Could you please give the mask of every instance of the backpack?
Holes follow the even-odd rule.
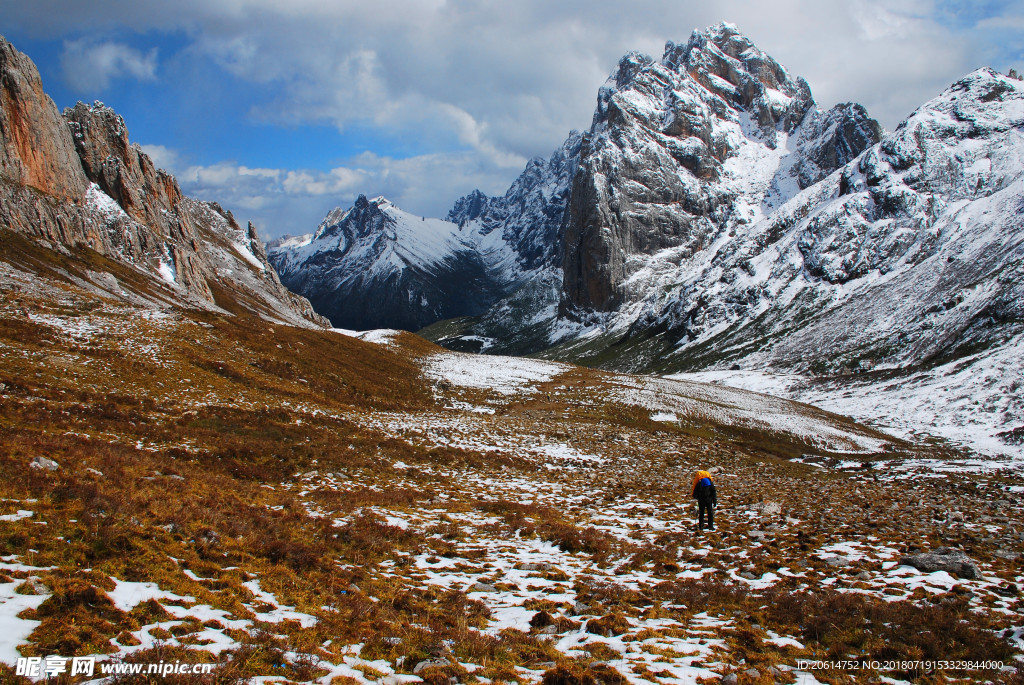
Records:
[[[701,501],[713,501],[715,498],[713,494],[715,489],[709,473],[704,472],[699,473],[694,485],[693,492],[694,497]]]

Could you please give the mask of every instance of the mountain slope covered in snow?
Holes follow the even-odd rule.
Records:
[[[503,294],[515,265],[499,234],[487,234],[465,229],[449,221],[419,217],[403,212],[383,197],[370,200],[361,195],[350,210],[334,209],[310,238],[269,244],[268,257],[289,289],[308,297],[317,311],[329,318],[336,327],[361,330],[386,327],[416,330],[440,318],[478,314]]]

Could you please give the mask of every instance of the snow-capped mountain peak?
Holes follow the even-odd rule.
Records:
[[[385,327],[417,329],[441,317],[479,313],[505,291],[511,278],[504,270],[510,261],[506,244],[487,239],[476,223],[467,228],[451,221],[414,215],[401,209],[383,195],[369,200],[361,194],[349,209],[335,208],[326,216],[309,242],[291,241],[268,246],[268,257],[280,274],[283,282],[297,292],[310,292],[316,306],[339,327],[359,329]]]

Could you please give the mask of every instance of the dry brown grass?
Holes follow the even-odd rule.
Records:
[[[915,484],[913,493],[872,488],[860,479],[774,459],[797,448],[775,437],[710,426],[665,427],[642,410],[592,401],[601,374],[576,369],[531,397],[512,400],[476,425],[516,438],[544,433],[609,459],[608,465],[576,464],[548,473],[510,447],[495,453],[431,443],[414,435],[417,427],[429,427],[440,406],[414,361],[437,348],[404,334],[396,350],[336,335],[203,312],[178,312],[172,323],[144,321],[93,296],[69,291],[65,300],[25,291],[0,303],[0,496],[4,514],[30,507],[33,519],[0,525],[0,554],[52,569],[39,575],[53,595],[26,617],[42,621],[22,653],[105,653],[132,642],[131,631],[173,618],[157,601],[121,613],[106,598],[114,579],[149,582],[254,623],[254,630],[224,630],[240,644],[210,678],[168,679],[172,683],[236,683],[257,675],[282,675],[296,682],[318,676],[314,659],[341,660],[341,646],[363,643],[363,659],[386,659],[402,673],[447,648],[455,660],[481,665],[480,676],[507,683],[528,680],[516,667],[534,668],[549,685],[625,685],[624,675],[595,661],[613,660],[615,651],[591,643],[573,659],[558,651],[539,629],[578,630],[584,619],[567,617],[571,603],[531,597],[525,608],[546,614],[533,629],[484,634],[492,608],[457,589],[430,588],[414,575],[413,558],[453,561],[503,590],[513,591],[489,561],[484,541],[540,538],[594,571],[592,575],[554,567],[535,572],[588,606],[590,633],[620,635],[632,648],[647,639],[686,638],[684,627],[633,630],[629,621],[664,618],[685,623],[701,612],[729,620],[721,659],[762,667],[791,662],[796,653],[764,643],[765,628],[801,639],[810,655],[918,655],[922,658],[1010,658],[1008,642],[997,634],[1015,620],[956,593],[892,602],[833,590],[811,593],[800,587],[832,573],[844,588],[859,582],[850,571],[828,568],[813,552],[838,539],[871,535],[894,546],[960,544],[1007,584],[1020,578],[1021,565],[992,555],[1000,548],[1015,549],[1008,521],[999,535],[921,523],[954,507],[993,517],[1016,511],[1012,494],[994,487],[966,498],[958,483],[937,479]],[[733,475],[722,480],[721,534],[696,539],[685,519],[689,498],[678,482],[711,459]],[[643,528],[616,535],[599,528],[595,516],[637,494],[684,523],[649,537]],[[586,497],[524,504],[507,494],[484,502],[465,476],[528,479]],[[281,601],[318,617],[316,626],[259,622],[261,607],[243,583],[255,579]],[[723,573],[741,564],[758,575],[784,566],[809,575],[752,593]],[[744,518],[742,511],[765,498],[778,502],[801,523]],[[98,321],[104,330],[79,338],[43,321],[41,315]],[[200,649],[164,646],[132,656],[139,661],[211,658]],[[18,257],[54,274],[74,267],[64,258],[26,248]],[[391,526],[378,510],[431,515],[423,526]],[[204,628],[224,628],[186,620],[159,634],[188,640]],[[628,587],[608,577],[614,571],[651,573],[651,582]],[[698,563],[719,569],[700,580],[678,581],[675,574]],[[461,669],[426,672],[427,681],[474,680]],[[52,474],[28,467],[36,455],[55,459],[62,467]],[[458,516],[466,513],[498,517],[471,531]],[[448,391],[453,397],[485,404],[488,395]],[[754,546],[748,532],[771,526],[776,528]],[[4,571],[0,582],[26,581],[28,573]],[[385,422],[400,414],[406,427],[389,430]],[[869,561],[861,567],[880,574],[880,561]],[[0,667],[0,681],[15,681],[9,669]],[[967,677],[1004,678],[1002,674],[956,674]]]

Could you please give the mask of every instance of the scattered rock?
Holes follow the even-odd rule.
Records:
[[[99,477],[104,477],[104,474],[100,471],[91,467],[86,469],[86,472],[94,476]]]
[[[357,593],[362,593],[361,589],[356,583],[352,583],[348,585],[347,590],[348,592]]]
[[[29,467],[39,469],[50,471],[54,471],[59,468],[59,464],[55,461],[41,456],[36,456],[31,462]]]
[[[724,675],[721,680],[721,685],[737,685],[738,681],[738,676],[734,673]]]
[[[196,541],[206,545],[216,545],[219,541],[219,536],[213,529],[205,529],[196,536]]]
[[[485,592],[492,593],[498,591],[496,587],[490,584],[485,583],[481,582],[476,582],[469,588],[468,592]]]
[[[866,571],[862,571],[856,575],[857,579],[866,581],[871,579],[871,574]]]
[[[761,674],[756,668],[751,668],[744,671],[743,672],[744,675],[750,678],[755,679],[759,678]]]
[[[551,570],[552,566],[551,563],[541,562],[539,563],[528,563],[520,565],[520,569],[526,571],[546,571]]]
[[[757,506],[757,508],[762,517],[768,517],[781,515],[782,507],[779,503],[771,501],[766,501]]]
[[[585,603],[577,601],[579,602],[574,603],[569,612],[570,615],[577,616],[587,614],[591,612],[591,607]]]
[[[852,559],[850,557],[835,555],[824,557],[822,559],[827,565],[835,567],[844,567],[848,566],[852,563]]]
[[[991,554],[995,557],[1010,561],[1014,561],[1021,557],[1019,553],[1008,550],[997,550]]]
[[[438,659],[429,659],[418,662],[414,667],[412,673],[417,676],[422,670],[432,667],[444,668],[449,665],[449,661],[446,659],[436,658]]]
[[[34,576],[29,578],[28,578],[22,586],[26,590],[26,594],[41,595],[49,594],[49,588],[42,582],[40,578]]]
[[[942,547],[937,549],[932,552],[905,556],[900,559],[900,565],[908,565],[926,573],[938,571],[945,571],[949,573],[954,573],[963,578],[974,579],[980,577],[980,573],[975,563],[964,552],[951,548]]]

